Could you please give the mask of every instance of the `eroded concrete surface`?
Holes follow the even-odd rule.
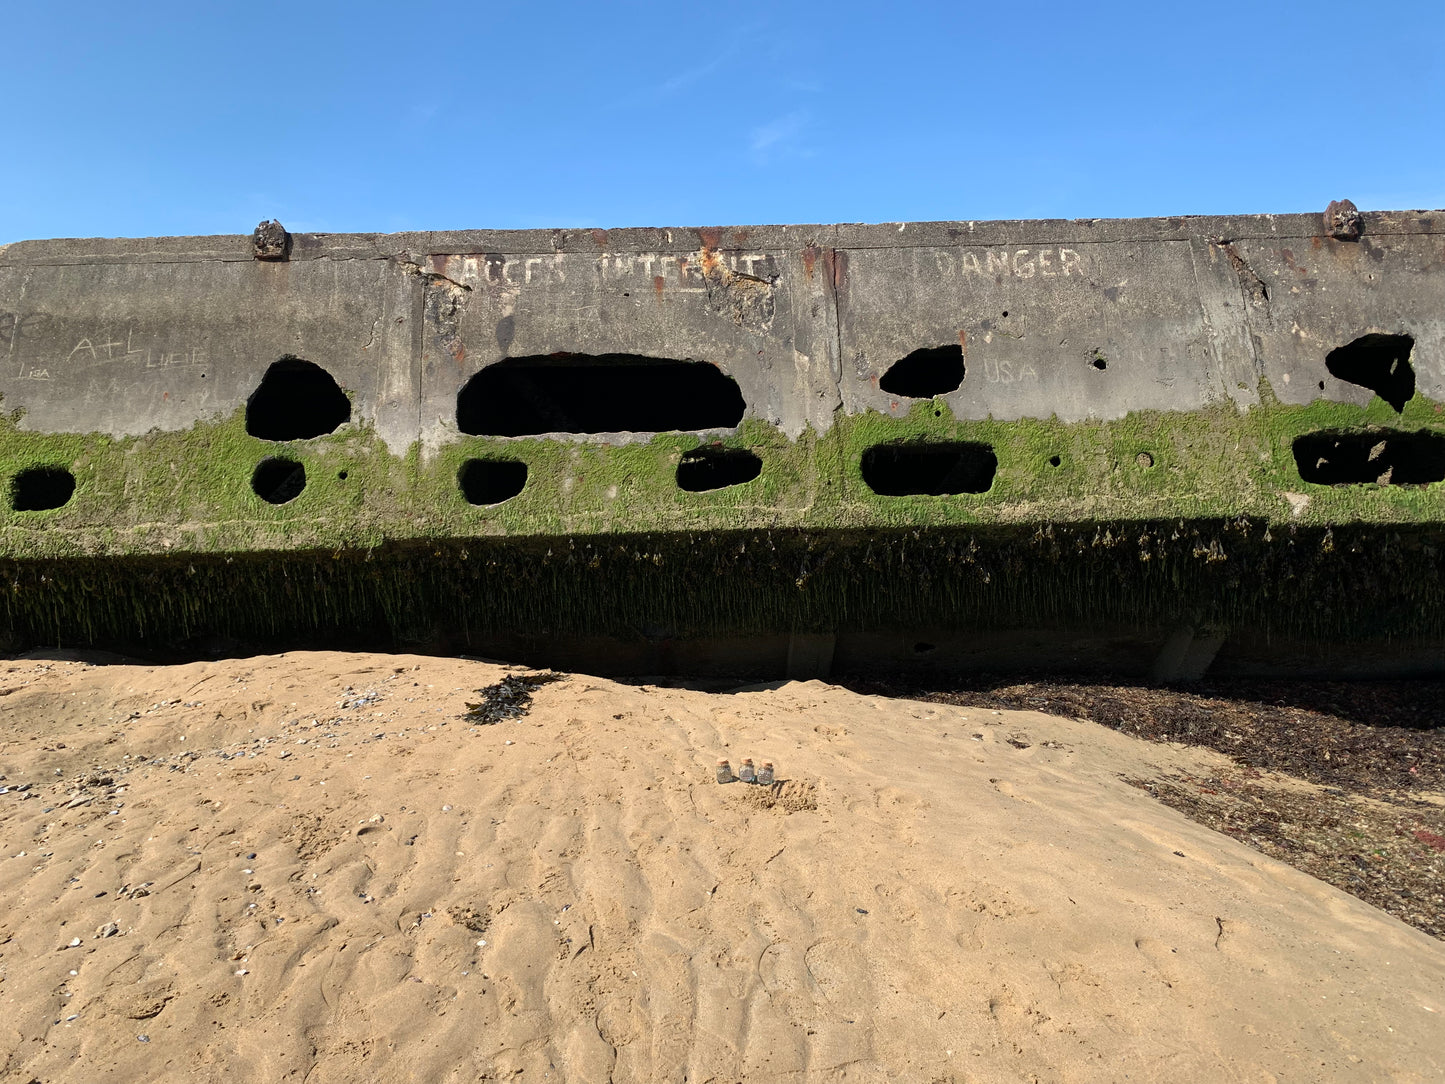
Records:
[[[1372,332],[1411,336],[1419,394],[1445,400],[1445,212],[1366,213],[1358,239],[1336,240],[1318,215],[1092,221],[977,222],[682,229],[479,231],[382,235],[292,235],[285,259],[256,259],[251,236],[19,242],[0,250],[0,393],[25,430],[123,435],[178,429],[237,410],[274,360],[295,355],[327,368],[352,397],[354,422],[371,425],[394,453],[438,447],[456,438],[456,393],[480,369],[510,356],[617,353],[710,362],[738,381],[750,416],[770,422],[794,439],[807,428],[826,433],[841,412],[904,414],[914,403],[878,389],[883,372],[913,350],[957,344],[965,358],[966,378],[942,399],[958,419],[1112,419],[1140,410],[1192,411],[1219,401],[1256,403],[1263,383],[1286,405],[1325,399],[1364,404],[1373,393],[1323,371],[1327,352]]]

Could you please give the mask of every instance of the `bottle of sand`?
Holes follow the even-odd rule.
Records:
[[[774,765],[772,761],[763,761],[761,768],[757,773],[756,782],[761,785],[770,786],[774,783],[775,778]]]
[[[745,783],[752,783],[756,781],[756,775],[752,760],[749,758],[744,758],[737,774],[739,780]]]
[[[729,761],[725,758],[721,758],[717,761],[716,772],[716,778],[718,783],[723,784],[732,782],[734,778]]]

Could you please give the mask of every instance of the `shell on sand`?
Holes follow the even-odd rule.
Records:
[[[21,1081],[300,1080],[806,1081],[1437,1080],[1445,1077],[1445,944],[1177,814],[1126,783],[1124,777],[1219,770],[1216,753],[1150,744],[1079,721],[863,697],[812,681],[726,694],[629,686],[575,674],[538,689],[529,715],[484,727],[462,719],[467,699],[508,672],[489,663],[404,656],[296,653],[171,667],[18,659],[0,670],[0,939],[0,1077]],[[783,783],[771,788],[714,782],[718,757],[775,760]]]

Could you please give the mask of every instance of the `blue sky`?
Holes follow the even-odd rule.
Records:
[[[4,169],[0,171],[0,241],[59,236],[132,236],[248,232],[262,217],[278,217],[293,231],[380,231],[490,227],[670,225],[1112,216],[1321,210],[1330,199],[1350,197],[1362,208],[1445,207],[1445,3],[1306,4],[854,3],[391,3],[89,3],[9,5]]]

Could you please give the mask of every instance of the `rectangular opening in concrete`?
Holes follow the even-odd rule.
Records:
[[[465,461],[458,472],[458,486],[465,499],[472,505],[492,505],[501,503],[521,493],[526,484],[528,476],[528,466],[524,462],[512,460],[472,458]]]
[[[891,496],[918,495],[943,495],[986,492],[991,488],[997,468],[997,457],[991,445],[974,442],[939,443],[914,442],[878,445],[868,448],[861,458],[861,470],[864,481],[874,493]]]
[[[743,449],[703,448],[684,454],[676,470],[676,481],[679,488],[691,492],[704,492],[746,483],[758,477],[762,469],[762,460],[754,453]]]
[[[63,467],[46,466],[23,469],[13,478],[11,486],[11,507],[16,511],[40,511],[61,508],[69,502],[75,490],[75,479],[70,470]]]
[[[1327,485],[1374,483],[1384,485],[1428,484],[1445,480],[1445,436],[1427,431],[1409,433],[1390,430],[1332,430],[1306,434],[1295,439],[1292,450],[1303,481]]]
[[[561,354],[504,359],[478,372],[459,392],[456,421],[461,432],[474,435],[513,436],[568,433],[696,431],[737,427],[747,407],[736,382],[710,363],[619,354]]]

